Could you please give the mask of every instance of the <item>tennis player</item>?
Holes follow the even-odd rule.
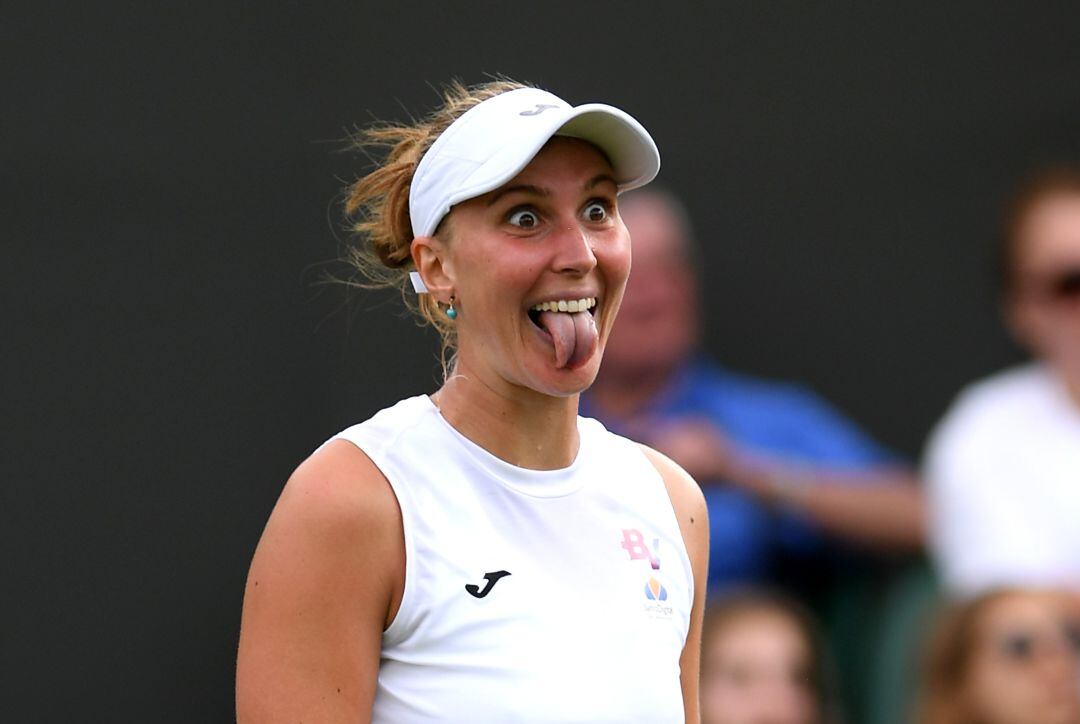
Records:
[[[346,205],[365,249],[358,262],[381,279],[410,285],[417,312],[442,332],[449,372],[439,391],[403,400],[324,442],[289,478],[252,560],[245,593],[237,668],[237,709],[240,722],[697,722],[701,617],[708,552],[706,508],[698,485],[672,461],[578,416],[578,395],[594,381],[630,270],[631,241],[618,212],[618,193],[648,183],[660,168],[656,145],[642,126],[621,110],[597,103],[573,107],[552,94],[506,80],[469,88],[450,86],[441,108],[421,122],[369,130],[367,140],[389,149],[382,164],[351,187]]]

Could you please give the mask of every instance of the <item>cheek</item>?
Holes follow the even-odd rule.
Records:
[[[597,263],[609,278],[609,283],[616,283],[625,284],[631,268],[631,246],[628,234],[620,234],[609,243],[598,246],[594,253],[597,257]]]
[[[597,268],[604,281],[605,287],[605,294],[614,301],[621,300],[626,287],[631,267],[631,247],[628,237],[620,237],[608,243],[597,244],[594,248],[594,252],[597,262]]]
[[[535,258],[531,255],[513,247],[490,245],[462,260],[458,267],[468,269],[468,274],[459,276],[459,287],[466,302],[475,309],[479,307],[490,308],[492,312],[512,310],[515,315],[518,307],[517,300],[508,305],[508,301],[520,297],[534,284],[542,266],[541,260]]]
[[[744,718],[751,699],[749,695],[750,683],[744,680],[739,680],[723,671],[717,671],[703,681],[701,688],[701,697],[706,716],[706,721],[721,721]]]
[[[1048,308],[1031,311],[1024,319],[1029,344],[1039,355],[1050,358],[1056,362],[1068,362],[1080,354],[1080,311],[1064,308]]]
[[[973,708],[985,714],[996,712],[1000,713],[1014,711],[1024,699],[1024,683],[1021,677],[1000,662],[986,660],[978,663],[973,667],[966,691]]]

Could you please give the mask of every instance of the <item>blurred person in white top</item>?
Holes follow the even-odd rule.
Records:
[[[1031,362],[978,381],[964,389],[931,436],[925,460],[925,476],[930,498],[934,557],[947,589],[955,595],[971,596],[995,587],[1035,585],[1080,589],[1080,169],[1059,167],[1038,172],[1020,187],[1006,213],[1001,257],[1004,318],[1013,337],[1034,356]]]

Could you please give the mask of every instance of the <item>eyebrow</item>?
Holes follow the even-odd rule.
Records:
[[[545,197],[550,196],[550,192],[546,189],[533,185],[514,185],[505,187],[496,191],[487,202],[487,206],[492,206],[503,196],[510,193],[520,192]]]
[[[609,174],[605,173],[601,173],[589,180],[583,187],[587,190],[591,189],[605,182],[608,182],[617,187],[618,185],[614,178]]]
[[[538,186],[526,184],[517,184],[519,185],[508,186],[493,192],[487,203],[489,207],[495,204],[499,199],[505,195],[518,192],[531,194],[543,197],[550,197],[551,191]],[[606,173],[601,173],[586,182],[582,187],[586,190],[590,190],[603,183],[607,182],[617,187],[617,183],[611,175]]]

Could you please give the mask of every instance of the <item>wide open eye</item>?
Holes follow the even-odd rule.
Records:
[[[583,215],[586,220],[595,223],[605,221],[608,217],[608,209],[607,205],[599,201],[590,201],[585,207],[583,211]]]
[[[525,208],[519,208],[511,212],[507,218],[508,223],[522,229],[534,229],[539,223],[539,215],[531,208]]]
[[[1000,644],[1002,652],[1010,659],[1014,661],[1027,661],[1034,655],[1036,642],[1034,635],[1026,632],[1014,632],[1002,637]]]

